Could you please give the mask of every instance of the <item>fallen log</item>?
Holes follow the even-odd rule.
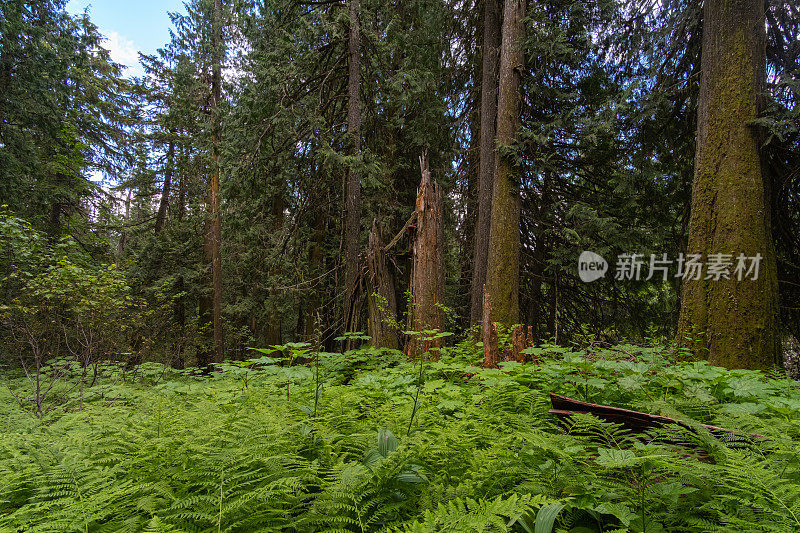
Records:
[[[616,407],[590,403],[557,394],[550,393],[550,397],[553,408],[549,412],[564,421],[573,414],[580,413],[591,414],[602,420],[619,424],[626,428],[637,433],[653,428],[674,424],[687,428],[692,429],[689,424],[669,417],[640,412]],[[731,434],[741,434],[736,431],[705,424],[700,424],[714,434],[724,433]],[[752,437],[763,437],[763,435],[748,435]]]

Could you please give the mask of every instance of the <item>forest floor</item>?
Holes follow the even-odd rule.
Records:
[[[82,411],[75,380],[62,379],[48,396],[49,411],[38,419],[17,400],[31,394],[27,379],[6,372],[0,392],[0,531],[402,531],[645,532],[672,531],[800,531],[800,383],[751,371],[728,371],[699,362],[674,362],[665,348],[628,345],[570,350],[552,345],[529,349],[533,363],[503,363],[500,369],[480,369],[478,349],[464,343],[443,350],[439,361],[414,365],[395,351],[366,348],[342,354],[312,354],[300,346],[247,361],[226,363],[208,377],[148,362],[134,369],[106,366],[96,383],[84,390]],[[564,427],[550,411],[549,391],[583,400],[668,416],[685,422],[635,435],[588,415],[577,415]],[[736,432],[713,435],[700,424],[719,426]]]

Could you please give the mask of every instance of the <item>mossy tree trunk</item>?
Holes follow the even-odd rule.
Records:
[[[222,362],[224,358],[223,347],[222,302],[221,230],[220,195],[220,166],[219,162],[220,150],[220,129],[221,77],[223,51],[222,34],[222,11],[221,0],[214,0],[213,13],[213,48],[212,97],[211,102],[213,123],[212,124],[212,151],[213,166],[211,178],[211,247],[213,299],[212,316],[213,322],[214,362]]]
[[[706,271],[699,280],[684,280],[678,332],[678,341],[682,346],[691,348],[696,358],[707,358],[713,364],[730,368],[764,369],[777,362],[779,345],[776,261],[771,232],[769,186],[762,171],[759,149],[761,136],[749,122],[759,116],[765,76],[765,37],[764,4],[761,0],[706,0],[704,11],[701,87],[698,115],[697,146],[687,253],[701,253],[707,263],[710,254],[732,254],[734,266],[740,253],[750,257],[762,255],[757,281],[752,276],[739,280],[732,270],[729,280],[706,280]]]
[[[493,188],[486,288],[492,303],[492,321],[508,325],[519,322],[519,263],[520,241],[520,205],[519,190],[514,178],[514,162],[508,151],[513,143],[520,125],[520,81],[524,58],[523,52],[525,5],[525,0],[506,0],[502,28],[502,39],[500,56],[498,106],[496,137],[498,152],[495,157],[495,172]]]
[[[474,230],[473,269],[472,273],[470,325],[475,325],[482,320],[483,289],[486,279],[490,232],[492,200],[495,166],[495,140],[498,104],[497,99],[498,88],[497,84],[500,38],[500,2],[496,0],[484,0],[484,19],[482,31],[481,62],[480,121],[479,140],[477,212],[477,219]]]

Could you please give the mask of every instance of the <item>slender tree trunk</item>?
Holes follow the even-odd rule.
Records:
[[[687,253],[702,253],[707,265],[713,254],[732,254],[730,279],[707,279],[707,267],[699,280],[684,280],[678,336],[679,343],[692,349],[696,357],[707,358],[712,364],[733,368],[764,369],[777,362],[779,355],[778,312],[776,261],[771,231],[769,187],[762,169],[759,151],[760,137],[758,130],[748,123],[759,115],[765,78],[765,37],[764,2],[760,0],[705,0],[696,157]],[[762,256],[757,281],[745,275],[741,281],[735,273],[739,254],[749,257]]]
[[[411,307],[408,314],[408,329],[418,332],[443,328],[443,315],[441,307],[444,294],[444,240],[442,220],[442,198],[441,189],[431,179],[427,156],[423,155],[420,159],[422,178],[417,194],[416,205],[416,228],[413,248],[411,286]],[[419,335],[407,345],[407,355],[413,358],[432,347],[438,348],[442,343],[438,340],[431,342],[422,342]]]
[[[481,59],[482,67],[481,80],[478,189],[478,209],[477,220],[474,231],[474,250],[471,295],[470,325],[475,325],[482,320],[483,289],[486,279],[490,232],[495,165],[495,141],[498,105],[498,90],[497,79],[499,60],[500,34],[500,0],[484,0],[484,11],[483,36]]]
[[[492,304],[492,321],[508,325],[519,322],[519,289],[520,203],[518,186],[514,184],[514,164],[512,158],[499,153],[495,158],[495,176],[493,190],[486,288],[490,295]],[[520,90],[521,72],[524,62],[523,48],[524,34],[525,0],[506,0],[503,20],[499,75],[498,108],[496,137],[498,146],[504,148],[512,145],[520,125]]]
[[[488,292],[484,291],[484,295],[482,301],[482,319],[481,338],[483,343],[484,359],[483,367],[488,368],[496,368],[500,360],[498,341],[498,332],[496,323],[491,321],[492,309],[492,305],[491,298]]]
[[[344,331],[355,331],[358,327],[358,314],[356,310],[356,289],[360,268],[360,239],[361,193],[359,162],[355,161],[348,170],[346,189],[346,215],[344,236],[345,244],[345,281],[343,307]],[[349,21],[350,27],[348,47],[349,64],[348,79],[348,135],[352,150],[352,155],[357,156],[361,153],[360,66],[360,7],[359,0],[349,0]]]
[[[367,254],[368,280],[368,332],[371,337],[371,343],[374,347],[398,349],[397,326],[397,308],[394,279],[387,263],[383,239],[377,221],[373,220],[372,229],[369,236]]]
[[[266,338],[266,343],[270,345],[278,345],[282,343],[282,318],[278,299],[280,294],[275,289],[269,288],[269,308],[267,322],[265,330]],[[284,183],[281,181],[278,185],[275,195],[272,200],[272,216],[274,227],[274,231],[279,235],[283,229],[285,202],[283,196]],[[271,276],[275,279],[279,273],[276,267],[273,267],[270,272]]]
[[[185,281],[181,271],[183,260],[181,257],[179,265],[179,272],[177,275],[175,285],[175,291],[178,296],[175,300],[175,318],[180,331],[180,335],[176,349],[176,362],[175,367],[181,369],[185,367],[185,359],[184,354],[186,339],[186,322]],[[178,207],[176,216],[179,223],[183,221],[185,209],[186,187],[185,171],[180,173],[178,192]],[[184,164],[183,149],[181,149],[179,161]],[[183,164],[178,166],[183,169]]]
[[[170,139],[168,146],[166,165],[164,173],[164,182],[156,218],[154,229],[155,234],[158,235],[163,228],[165,223],[167,210],[169,202],[169,197],[171,186],[171,182],[174,165],[174,142]]]
[[[213,40],[212,105],[213,127],[212,142],[212,152],[213,166],[211,180],[211,250],[213,297],[213,310],[214,362],[222,362],[224,358],[223,347],[222,304],[221,230],[220,197],[220,171],[219,160],[220,126],[219,107],[221,100],[222,36],[222,23],[221,0],[214,0],[213,21]]]

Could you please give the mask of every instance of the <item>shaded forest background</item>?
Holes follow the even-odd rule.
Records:
[[[393,347],[406,341],[415,224],[407,224],[416,206],[422,154],[442,199],[442,329],[461,335],[480,321],[481,289],[475,278],[481,192],[481,114],[491,112],[483,73],[499,42],[501,4],[487,0],[220,1],[191,0],[186,15],[174,14],[172,39],[154,56],[142,56],[146,76],[129,80],[112,60],[89,16],[68,16],[62,1],[0,2],[0,265],[3,312],[2,349],[12,361],[21,353],[38,364],[66,350],[86,363],[110,356],[159,361],[181,367],[246,356],[248,348],[308,340],[332,350],[345,331],[365,331],[377,345]],[[702,8],[691,2],[545,0],[528,3],[519,77],[519,130],[512,144],[488,146],[514,164],[511,178],[520,191],[519,322],[532,326],[536,340],[566,344],[586,334],[610,343],[624,339],[674,338],[679,314],[679,280],[581,283],[576,271],[577,254],[590,249],[610,260],[628,252],[676,257],[686,250],[693,175],[703,24]],[[752,126],[763,131],[762,165],[768,177],[778,271],[782,335],[800,337],[800,8],[788,0],[766,0],[767,106]],[[379,236],[384,276],[379,284],[370,273],[369,242]],[[377,315],[395,336],[372,332]]]

